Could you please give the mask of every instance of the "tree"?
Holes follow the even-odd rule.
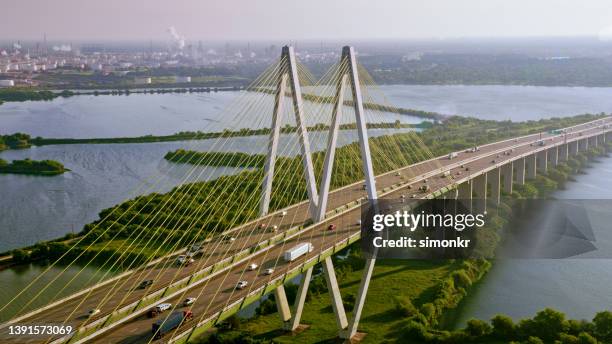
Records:
[[[566,333],[569,328],[569,324],[565,319],[565,315],[558,311],[548,308],[546,308],[536,314],[535,318],[521,321],[520,325],[519,325],[521,333],[525,336],[537,336],[546,341],[552,341],[557,338],[562,333]]]
[[[594,326],[595,327],[594,332],[595,336],[599,339],[603,341],[608,341],[612,340],[612,312],[608,311],[603,311],[605,312],[600,312],[596,314],[593,320]]]
[[[22,263],[27,262],[30,258],[30,254],[24,250],[20,249],[16,249],[11,252],[12,256],[12,260],[16,263]]]
[[[513,321],[510,317],[503,315],[496,315],[491,321],[493,328],[492,332],[497,338],[504,339],[510,339],[516,337],[516,327]]]
[[[578,343],[581,344],[596,344],[599,342],[594,337],[589,334],[585,332],[583,332],[579,334],[578,339]]]
[[[491,327],[487,322],[480,320],[474,319],[472,319],[467,322],[467,325],[465,330],[470,336],[475,337],[482,337],[487,335],[492,332],[491,331]]]
[[[534,336],[530,336],[526,341],[525,343],[528,344],[544,344],[544,342],[543,340],[539,338]]]

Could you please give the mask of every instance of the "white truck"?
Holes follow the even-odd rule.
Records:
[[[288,250],[284,253],[284,258],[286,262],[291,262],[303,255],[307,253],[312,252],[314,248],[312,244],[310,243],[302,243]]]

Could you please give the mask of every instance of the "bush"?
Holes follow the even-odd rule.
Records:
[[[275,312],[276,312],[276,302],[271,299],[274,296],[270,296],[272,297],[261,302],[257,308],[255,309],[255,313],[258,315],[264,315],[271,314]]]
[[[558,337],[562,333],[566,333],[569,328],[569,324],[565,319],[565,315],[558,311],[548,308],[547,308],[542,311],[538,312],[533,319],[521,321],[519,325],[521,334],[526,337],[531,336],[537,336],[546,341],[552,341]]]
[[[605,312],[600,312],[596,314],[593,320],[594,328],[594,333],[597,338],[603,341],[608,341],[608,342],[612,341],[612,312],[608,311],[603,311]]]
[[[465,330],[470,336],[475,337],[480,337],[488,335],[492,331],[491,327],[488,323],[481,320],[473,319],[472,319],[467,322],[467,325]]]
[[[525,342],[527,344],[544,344],[544,342],[543,340],[539,338],[534,336],[530,336]]]
[[[516,327],[513,321],[510,317],[503,315],[497,315],[490,321],[493,327],[492,332],[496,338],[503,339],[510,339],[516,337]]]
[[[30,259],[30,255],[27,251],[20,249],[16,249],[12,251],[11,250],[12,260],[13,262],[18,263],[24,263],[29,261]]]
[[[400,315],[404,317],[411,317],[417,314],[418,312],[416,308],[408,297],[396,297],[395,300],[395,311]]]
[[[598,342],[596,338],[585,332],[583,332],[579,334],[578,339],[578,343],[581,344],[597,344]]]
[[[561,334],[559,338],[559,344],[578,344],[579,342],[578,338],[575,336],[568,334]]]
[[[426,318],[429,321],[433,320],[436,314],[436,310],[434,305],[431,303],[426,303],[421,306],[420,311]]]

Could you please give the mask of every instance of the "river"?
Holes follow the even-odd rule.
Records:
[[[612,284],[612,259],[603,259],[581,258],[577,259],[504,259],[495,261],[491,270],[466,298],[457,310],[455,325],[461,328],[471,318],[488,320],[497,314],[506,314],[517,320],[533,316],[537,311],[550,307],[561,311],[574,319],[592,319],[596,312],[608,310],[612,302],[612,294],[609,289]],[[558,199],[587,200],[600,199],[612,199],[612,158],[601,158],[600,162],[593,163],[591,168],[585,170],[586,174],[577,175],[574,182],[567,182],[565,190],[556,191],[552,196]],[[612,252],[612,233],[610,227],[602,228],[594,226],[597,249],[601,252]]]

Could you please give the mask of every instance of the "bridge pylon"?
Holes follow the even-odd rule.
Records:
[[[345,104],[344,95],[347,86],[351,88],[355,116],[366,189],[368,200],[372,203],[377,197],[377,193],[371,155],[369,145],[365,113],[355,51],[352,46],[343,47],[339,70],[345,70],[344,75],[339,76],[334,101],[321,182],[318,193],[314,186],[314,175],[310,174],[312,170],[312,164],[308,147],[304,142],[308,142],[305,130],[301,130],[300,134],[305,173],[307,180],[310,202],[311,219],[316,223],[325,219],[328,198],[342,111]],[[356,334],[376,259],[367,259],[351,319],[347,319],[332,261],[329,256],[323,263],[323,268],[339,331],[339,338],[350,339]],[[300,286],[298,296],[295,301],[294,314],[288,318],[287,313],[288,306],[285,294],[281,289],[275,293],[278,308],[285,325],[286,330],[294,331],[298,328],[310,277],[311,269],[305,275]],[[275,112],[270,142],[262,200],[262,211],[267,209],[267,202],[269,203],[269,189],[274,166],[273,162],[278,138],[278,113],[282,103],[278,96],[284,94],[285,80],[281,76],[278,87]],[[288,65],[293,66],[295,62],[292,49],[285,47],[282,55],[288,54]],[[301,92],[294,92],[294,107],[296,103],[301,104]],[[296,109],[296,118],[303,126],[303,114]],[[295,86],[296,76],[293,80],[294,85],[299,91],[299,84]]]
[[[262,216],[268,214],[278,147],[283,109],[287,88],[291,88],[292,102],[300,145],[303,164],[304,174],[310,204],[309,208],[311,217],[314,218],[317,210],[318,198],[314,171],[310,149],[310,145],[306,125],[304,119],[302,93],[298,75],[297,64],[293,47],[289,46],[283,46],[279,69],[280,70],[276,88],[271,130],[268,145],[268,151],[264,167],[264,176],[261,193],[259,215]]]

